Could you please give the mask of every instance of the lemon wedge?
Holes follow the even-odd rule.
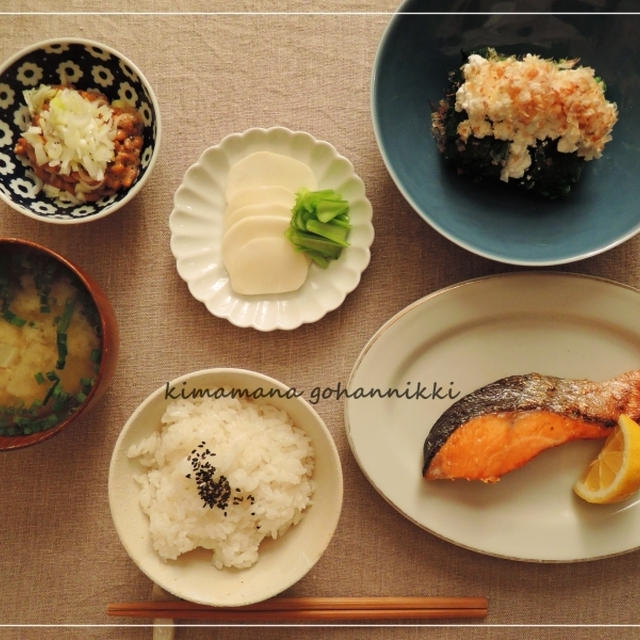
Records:
[[[618,502],[624,500],[640,488],[640,425],[625,414],[621,414],[618,420],[618,424],[607,438],[598,456],[591,462],[573,488],[575,493],[580,497],[590,503],[603,504]]]

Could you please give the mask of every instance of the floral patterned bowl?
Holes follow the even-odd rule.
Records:
[[[129,59],[107,46],[87,39],[65,38],[39,42],[17,53],[0,66],[0,197],[12,208],[29,217],[53,223],[66,224],[94,220],[112,213],[127,203],[138,193],[149,176],[157,158],[160,138],[160,117],[157,100],[145,77]],[[70,85],[78,89],[92,89],[100,91],[111,101],[120,100],[138,109],[144,124],[140,170],[132,186],[95,202],[75,204],[45,195],[41,182],[27,162],[14,153],[15,144],[30,120],[28,109],[23,97],[23,91],[42,85]]]

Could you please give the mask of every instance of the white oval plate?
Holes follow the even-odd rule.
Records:
[[[370,258],[370,249],[374,236],[371,205],[366,196],[363,182],[355,173],[352,164],[327,142],[318,141],[309,134],[278,127],[267,129],[254,128],[243,133],[227,135],[218,145],[206,149],[195,164],[188,169],[174,197],[174,207],[170,216],[171,250],[176,260],[178,272],[195,298],[204,303],[209,312],[240,327],[252,327],[259,330],[294,329],[305,323],[315,322],[342,304],[347,294],[357,286]],[[325,270],[311,264],[307,280],[299,290],[284,294],[260,296],[237,295],[231,288],[221,256],[226,181],[230,166],[246,155],[262,150],[285,154],[308,164],[316,175],[319,189],[333,188],[349,201],[352,228],[349,237],[350,246]]]
[[[261,601],[276,595],[302,578],[317,562],[331,540],[340,516],[343,496],[343,479],[340,458],[329,430],[311,405],[300,397],[282,397],[289,389],[284,384],[264,375],[243,369],[220,368],[197,371],[180,377],[157,389],[142,402],[126,422],[117,440],[110,463],[108,483],[109,504],[116,531],[127,553],[143,573],[169,593],[189,601],[215,606],[239,606]],[[298,524],[276,540],[265,539],[261,545],[258,561],[252,567],[242,570],[227,568],[219,570],[211,562],[211,553],[201,549],[184,554],[174,561],[163,561],[152,548],[148,520],[139,503],[140,488],[133,477],[144,469],[126,455],[129,447],[152,434],[158,427],[166,406],[166,393],[188,393],[193,389],[217,389],[227,387],[239,390],[267,392],[272,389],[280,390],[281,394],[265,402],[285,410],[296,424],[310,436],[315,452],[314,480],[316,485],[311,503]]]
[[[577,441],[544,452],[518,470],[511,472],[494,485],[470,482],[426,481],[421,477],[423,442],[434,421],[459,397],[506,375],[534,372],[565,377],[603,380],[640,366],[640,296],[637,290],[605,280],[565,273],[513,273],[474,280],[452,286],[414,302],[384,324],[368,342],[355,364],[348,385],[349,392],[393,389],[408,397],[347,399],[345,421],[349,443],[359,466],[374,488],[394,507],[415,524],[454,544],[490,555],[525,561],[570,562],[616,555],[639,548],[640,495],[616,505],[590,505],[573,495],[572,485],[603,444],[599,441]],[[420,383],[422,399],[414,398]]]

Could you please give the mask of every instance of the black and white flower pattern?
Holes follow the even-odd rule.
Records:
[[[112,72],[106,67],[102,65],[95,65],[92,69],[92,76],[95,83],[101,87],[104,88],[112,86],[114,79]]]
[[[7,123],[0,121],[0,147],[6,146],[12,144],[14,140],[13,136],[13,132],[11,128]]]
[[[0,109],[6,109],[12,106],[14,102],[15,96],[15,92],[9,84],[5,83],[0,83]]]
[[[18,68],[17,79],[25,88],[35,87],[42,81],[43,75],[42,69],[34,63],[26,62]]]
[[[45,84],[71,84],[80,89],[99,89],[111,100],[123,100],[139,109],[144,125],[140,175],[137,180],[141,179],[151,164],[157,133],[153,99],[133,68],[107,48],[84,42],[50,42],[26,51],[19,59],[0,71],[0,197],[11,202],[32,215],[60,220],[86,218],[115,205],[127,196],[127,192],[120,192],[98,202],[80,204],[51,198],[45,194],[41,183],[26,160],[16,156],[13,149],[21,134],[32,121],[22,96],[23,91]]]
[[[106,61],[110,60],[111,54],[106,50],[102,48],[89,45],[85,47],[87,53],[93,57],[99,60]]]
[[[41,188],[41,184],[39,184],[35,181],[30,181],[21,177],[10,179],[9,184],[12,190],[16,195],[20,195],[26,199],[33,200],[38,194]]]
[[[131,84],[127,82],[121,83],[119,88],[118,95],[121,100],[127,104],[135,105],[138,101],[138,95],[135,89]]]
[[[47,202],[39,200],[32,203],[30,207],[33,212],[46,216],[47,215],[52,215],[56,213],[57,207],[51,202]]]
[[[130,80],[135,83],[139,83],[139,79],[135,71],[127,64],[123,61],[120,61],[119,65],[121,70],[126,77]]]
[[[52,43],[43,46],[42,49],[46,54],[61,54],[69,50],[69,44],[65,43]]]
[[[142,101],[138,109],[142,119],[145,126],[151,126],[153,121],[153,112],[151,107],[148,102]]]
[[[58,65],[57,70],[59,78],[59,84],[68,85],[75,85],[80,81],[84,74],[81,68],[76,63],[71,60],[65,60]]]
[[[4,152],[0,152],[0,175],[11,175],[15,171],[16,167],[13,156]]]

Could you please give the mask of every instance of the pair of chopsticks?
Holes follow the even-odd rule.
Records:
[[[228,623],[239,622],[247,623],[258,622],[352,621],[413,620],[463,618],[484,618],[487,614],[488,600],[482,597],[278,597],[259,603],[237,607],[214,607],[178,600],[129,602],[108,604],[107,615],[137,618],[199,620]]]

